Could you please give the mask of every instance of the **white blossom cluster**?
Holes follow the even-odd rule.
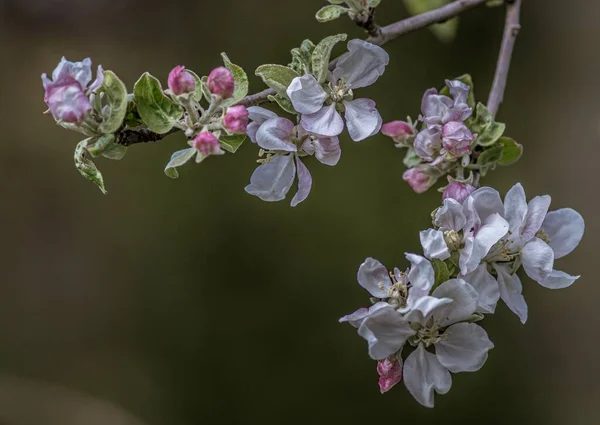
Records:
[[[461,203],[451,198],[445,199],[443,205],[434,212],[433,228],[420,232],[420,238],[424,255],[405,254],[410,266],[405,272],[395,268],[391,273],[377,260],[368,257],[358,270],[358,283],[371,294],[372,305],[341,318],[340,322],[349,322],[367,342],[370,357],[378,361],[379,384],[382,394],[403,379],[407,389],[420,404],[429,407],[434,406],[434,392],[445,394],[450,390],[452,382],[451,373],[478,371],[483,366],[493,345],[484,329],[476,323],[494,311],[500,298],[524,323],[527,319],[527,306],[522,293],[524,288],[516,272],[522,267],[527,275],[544,287],[555,289],[569,287],[578,277],[554,269],[554,261],[568,254],[576,248],[584,233],[584,221],[580,214],[569,208],[549,212],[550,196],[538,196],[527,202],[522,186],[518,183],[507,194],[503,202],[498,192],[490,187],[478,188]]]

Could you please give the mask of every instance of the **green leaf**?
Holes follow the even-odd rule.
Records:
[[[381,0],[368,0],[368,6],[371,8],[375,8],[380,4]]]
[[[487,106],[480,102],[476,104],[475,115],[475,119],[470,128],[474,133],[481,134],[490,128],[490,127],[494,121],[493,117]]]
[[[334,4],[342,4],[346,1],[344,0],[328,0],[329,3]]]
[[[235,81],[235,85],[234,92],[231,98],[229,98],[223,101],[222,106],[226,107],[231,106],[239,102],[246,96],[248,92],[249,86],[248,78],[244,70],[240,66],[233,64],[225,53],[221,53],[225,65],[232,73]]]
[[[288,113],[296,115],[297,113],[294,109],[291,101],[286,97],[281,96],[280,94],[276,94],[275,96],[271,95],[267,96],[269,101],[277,103],[280,107],[281,108]]]
[[[212,94],[208,88],[207,83],[208,76],[203,76],[201,79],[201,88],[202,94],[208,103],[212,103]]]
[[[261,78],[265,84],[276,91],[280,95],[287,97],[286,91],[288,87],[293,79],[300,76],[298,73],[291,68],[286,66],[274,64],[267,64],[259,66],[254,73]]]
[[[312,59],[312,53],[315,47],[311,40],[305,39],[299,48],[295,48],[291,50],[292,58],[292,63],[288,66],[301,75],[308,74],[312,73],[311,63]]]
[[[408,168],[412,168],[416,166],[421,163],[421,159],[412,148],[409,148],[406,153],[405,157],[403,161],[404,165]]]
[[[503,166],[515,164],[519,160],[522,155],[523,147],[513,139],[507,137],[503,137],[499,139],[498,144],[501,144],[503,146],[501,158],[499,159],[498,164]]]
[[[197,152],[195,148],[191,147],[189,148],[174,152],[171,157],[169,162],[165,168],[164,172],[169,178],[175,179],[179,177],[179,174],[176,168],[181,166],[188,162]]]
[[[195,80],[196,83],[195,90],[191,97],[197,102],[200,102],[202,99],[204,94],[203,92],[204,88],[204,84],[201,78],[194,72],[190,70],[186,69],[187,72],[191,75],[192,75]],[[210,101],[210,96],[209,99]]]
[[[129,100],[127,108],[127,112],[124,120],[126,127],[137,127],[143,125],[143,121],[140,116],[136,106],[135,100]]]
[[[451,277],[447,266],[445,262],[439,259],[434,259],[430,260],[435,273],[435,279],[434,288],[438,286],[442,283],[447,281]]]
[[[477,136],[476,144],[485,147],[493,145],[497,141],[498,141],[503,134],[505,130],[506,125],[504,123],[494,122],[485,130]]]
[[[165,95],[158,79],[146,72],[142,76],[135,84],[134,89],[134,94],[138,112],[144,122],[152,131],[163,134],[169,131],[182,116],[183,112],[182,108]]]
[[[86,146],[88,151],[93,157],[97,157],[107,150],[111,148],[114,144],[115,140],[115,134],[105,134],[94,140],[89,138]]]
[[[456,80],[460,81],[465,84],[470,88],[467,100],[468,107],[475,108],[474,84],[472,78],[470,74],[464,74],[458,77],[450,79],[452,80]],[[444,95],[450,97],[450,91],[448,86],[444,85],[444,87],[440,90],[439,94]]]
[[[495,163],[499,162],[502,157],[503,145],[497,144],[483,151],[480,155],[478,159],[477,163],[480,167],[484,167],[495,164]]]
[[[87,139],[80,142],[75,148],[74,157],[75,166],[83,177],[97,185],[104,195],[107,193],[104,183],[102,175],[93,162],[88,157],[88,153],[86,149],[87,145],[92,139]]]
[[[450,2],[450,0],[404,0],[405,6],[408,11],[411,15],[418,15],[444,6]],[[453,18],[441,24],[437,24],[430,26],[430,29],[439,40],[446,43],[453,41],[456,35],[458,27],[458,18]]]
[[[317,12],[315,16],[318,22],[323,23],[331,21],[339,18],[342,14],[346,13],[350,10],[345,7],[336,5],[329,5],[323,7]]]
[[[312,55],[312,67],[313,73],[317,80],[322,83],[326,80],[331,53],[333,48],[338,42],[345,41],[348,36],[345,34],[337,34],[339,35],[330,36],[323,39],[315,48]]]
[[[246,139],[246,135],[237,135],[239,134],[229,135],[223,134],[219,139],[221,147],[225,150],[231,153],[236,153],[236,152]]]
[[[100,132],[105,133],[113,133],[118,130],[121,126],[127,113],[127,90],[125,84],[111,71],[104,71],[104,81],[99,91],[104,93],[104,100],[107,106],[103,108],[102,115],[103,121],[99,128]]]
[[[115,160],[121,160],[125,155],[127,151],[127,147],[115,143],[109,148],[102,152],[102,156],[108,159]]]

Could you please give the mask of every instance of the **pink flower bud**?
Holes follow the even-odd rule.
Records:
[[[206,156],[215,155],[219,155],[223,153],[218,140],[212,133],[206,131],[197,135],[192,142],[192,146],[198,150],[202,155]]]
[[[92,107],[88,98],[81,86],[73,77],[65,78],[61,81],[57,83],[49,83],[46,87],[45,100],[54,118],[61,121],[74,124],[82,122],[86,113],[92,109]]]
[[[249,121],[249,114],[245,106],[241,105],[237,105],[228,108],[225,115],[223,119],[223,125],[227,130],[228,132],[236,134],[245,134]]]
[[[471,142],[475,139],[472,133],[464,123],[456,121],[452,121],[445,124],[442,129],[442,143],[445,149],[457,157],[462,157],[470,152]]]
[[[411,168],[404,172],[403,176],[403,180],[407,182],[412,189],[417,193],[423,193],[429,188],[430,184],[429,185],[430,178],[419,168]]]
[[[170,71],[168,78],[168,86],[172,93],[177,96],[186,94],[194,92],[196,88],[196,80],[190,73],[186,71],[184,66],[179,65],[174,68]]]
[[[377,371],[380,376],[378,383],[382,394],[390,390],[391,388],[402,380],[402,365],[397,361],[392,361],[386,358],[386,359],[378,361],[377,367]]]
[[[451,182],[446,188],[443,193],[442,198],[446,199],[450,198],[456,200],[457,202],[462,203],[466,200],[471,193],[475,191],[475,187],[468,184],[457,182]]]
[[[390,137],[397,143],[401,143],[405,142],[408,138],[414,135],[414,129],[411,125],[406,122],[402,121],[393,121],[383,125],[380,132],[386,136]]]
[[[235,85],[234,77],[230,70],[224,67],[219,67],[212,70],[208,77],[207,81],[207,85],[209,90],[212,94],[217,95],[224,99],[230,98],[233,94]]]

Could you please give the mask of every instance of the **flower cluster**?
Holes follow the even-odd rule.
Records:
[[[522,266],[526,274],[544,287],[555,289],[569,287],[578,277],[554,269],[554,261],[573,251],[583,237],[584,221],[573,209],[560,209],[548,213],[550,196],[537,196],[527,203],[523,187],[518,183],[507,194],[503,203],[497,191],[489,187],[483,187],[470,193],[462,202],[448,196],[433,214],[434,227],[420,233],[423,255],[405,254],[411,266],[403,272],[397,268],[390,272],[377,260],[369,258],[359,267],[357,278],[359,284],[370,293],[372,304],[340,319],[358,329],[358,334],[366,340],[371,358],[378,361],[379,385],[382,393],[403,380],[407,389],[419,403],[430,408],[434,406],[434,392],[445,394],[451,389],[451,373],[478,371],[483,366],[493,345],[484,329],[476,323],[487,314],[494,313],[498,300],[502,299],[524,324],[527,318],[527,306],[522,294],[522,284],[516,273]]]

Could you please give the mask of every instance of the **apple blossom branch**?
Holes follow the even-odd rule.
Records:
[[[504,32],[493,83],[488,100],[488,107],[493,117],[497,114],[499,107],[503,100],[505,90],[513,51],[517,36],[520,30],[520,11],[522,0],[515,0],[506,3],[506,20]]]
[[[489,0],[458,0],[440,8],[411,17],[380,28],[375,22],[374,15],[370,14],[366,21],[357,23],[364,28],[370,35],[367,41],[380,46],[403,35],[410,33],[437,23],[443,22],[461,14],[466,11],[483,4]],[[177,128],[164,134],[155,133],[146,129],[141,130],[123,130],[117,134],[117,143],[125,146],[129,146],[137,143],[156,142],[179,130]],[[238,103],[245,106],[258,105],[267,101],[269,96],[275,94],[274,90],[269,88],[254,94],[247,96]],[[498,85],[503,89],[510,62],[510,58],[502,60],[504,83]],[[506,48],[510,57],[512,45]],[[521,1],[517,0],[517,9]],[[335,59],[331,64],[335,64]]]

